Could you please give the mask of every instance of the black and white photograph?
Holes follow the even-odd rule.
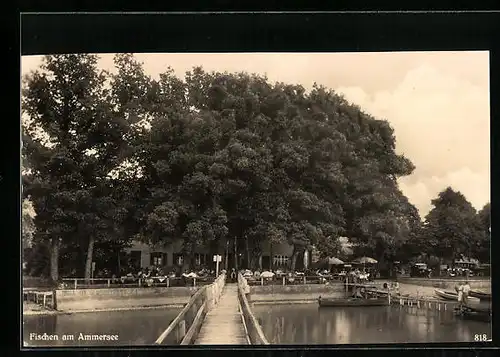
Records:
[[[22,303],[22,342],[24,348],[51,347],[217,345],[273,345],[422,344],[491,341],[490,95],[489,51],[420,51],[416,52],[78,53],[21,56]]]

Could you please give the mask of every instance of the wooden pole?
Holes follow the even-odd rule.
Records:
[[[269,250],[270,256],[270,271],[273,271],[274,267],[273,249],[273,245],[271,241],[270,246],[270,252]]]
[[[235,264],[234,262],[235,266],[235,270],[238,271],[238,263],[237,246],[237,238],[235,235],[234,240],[234,248]]]
[[[229,250],[229,244],[230,244],[229,240],[227,240],[226,247],[226,251],[225,266],[225,270],[228,271],[228,266]]]

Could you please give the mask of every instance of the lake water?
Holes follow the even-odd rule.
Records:
[[[169,325],[180,312],[181,308],[150,309],[123,311],[77,313],[65,315],[39,315],[23,317],[23,339],[27,346],[105,346],[128,345],[151,345]],[[84,335],[117,335],[116,340],[89,341],[78,340],[80,333]],[[58,340],[47,341],[41,340],[35,341],[34,337],[30,339],[30,333],[53,335],[58,336]],[[74,340],[63,340],[63,334],[74,336]]]
[[[262,326],[264,334],[271,344],[353,344],[376,343],[421,343],[444,342],[473,342],[475,334],[485,334],[491,339],[491,327],[490,323],[460,319],[454,315],[453,311],[440,311],[404,306],[358,307],[346,307],[318,308],[317,304],[297,304],[295,305],[255,305],[252,310]]]

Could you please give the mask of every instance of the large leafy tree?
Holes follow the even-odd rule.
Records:
[[[22,246],[24,252],[27,249],[32,247],[34,231],[35,231],[34,218],[35,214],[32,203],[29,199],[25,198],[22,201],[22,208],[21,206],[22,216],[21,224],[22,232]],[[29,172],[25,164],[24,158],[21,163],[21,175],[25,174]]]
[[[463,255],[470,256],[475,253],[475,248],[484,238],[484,229],[475,209],[463,194],[449,187],[439,193],[438,197],[432,200],[433,208],[426,217],[423,227],[421,231],[422,235],[421,240],[425,241],[426,253],[435,255],[445,260],[450,261]]]
[[[394,133],[386,121],[376,120],[331,91],[317,85],[309,94],[300,86],[281,83],[270,84],[266,77],[241,73],[207,73],[201,68],[193,68],[181,81],[170,68],[155,81],[146,75],[141,64],[129,53],[115,56],[117,74],[110,76],[96,70],[96,56],[50,56],[40,72],[31,75],[26,85],[23,106],[32,123],[25,126],[26,138],[25,151],[35,166],[33,172],[25,178],[37,212],[37,236],[51,244],[53,270],[57,270],[57,254],[59,246],[86,246],[86,273],[88,277],[94,246],[112,237],[116,241],[133,235],[151,244],[168,244],[181,239],[184,252],[192,257],[196,248],[202,246],[218,252],[231,242],[235,252],[243,252],[247,264],[254,267],[265,243],[289,242],[295,248],[290,265],[293,270],[298,257],[314,244],[323,256],[338,254],[340,247],[338,236],[346,235],[378,256],[394,256],[393,250],[410,234],[419,215],[398,189],[397,178],[412,172],[413,166],[410,161],[394,152]],[[55,144],[47,146],[35,135],[41,127]]]
[[[173,237],[182,238],[186,246],[205,244],[204,237],[214,237],[202,222],[210,222],[209,217],[217,217],[219,248],[234,239],[238,251],[246,251],[247,264],[255,263],[264,243],[287,241],[294,246],[292,269],[298,256],[312,245],[318,245],[322,255],[332,255],[339,251],[338,236],[346,231],[358,241],[375,246],[375,241],[383,241],[377,247],[380,252],[406,236],[413,221],[419,216],[397,188],[396,178],[411,173],[413,167],[407,159],[394,153],[394,133],[386,122],[373,119],[332,92],[317,86],[308,95],[301,86],[278,83],[271,85],[265,77],[240,73],[207,73],[196,67],[181,81],[168,72],[161,76],[161,82],[149,81],[156,89],[157,107],[154,112],[152,135],[145,138],[143,146],[150,155],[142,158],[152,193],[144,210],[148,237],[167,241]]]
[[[478,240],[476,241],[476,245],[473,249],[473,251],[479,260],[483,262],[490,262],[491,234],[491,204],[487,203],[478,213],[478,218],[480,222],[482,234]]]
[[[27,119],[23,124],[23,150],[31,170],[30,174],[25,176],[25,194],[31,198],[36,212],[36,234],[41,242],[48,243],[51,256],[50,267],[52,280],[57,280],[59,275],[59,249],[70,243],[87,247],[85,266],[85,277],[90,277],[95,242],[115,237],[125,212],[117,197],[120,187],[108,175],[123,159],[126,134],[129,129],[129,121],[114,110],[109,89],[106,82],[109,77],[106,73],[97,69],[97,56],[83,54],[46,56],[39,70],[31,73],[25,78],[22,100],[23,113]]]

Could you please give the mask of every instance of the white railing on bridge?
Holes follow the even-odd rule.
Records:
[[[269,344],[268,340],[267,340],[257,319],[254,315],[251,309],[250,305],[246,296],[250,291],[250,289],[247,280],[240,274],[238,274],[238,297],[242,314],[243,316],[246,333],[250,344],[257,345],[265,345]]]

